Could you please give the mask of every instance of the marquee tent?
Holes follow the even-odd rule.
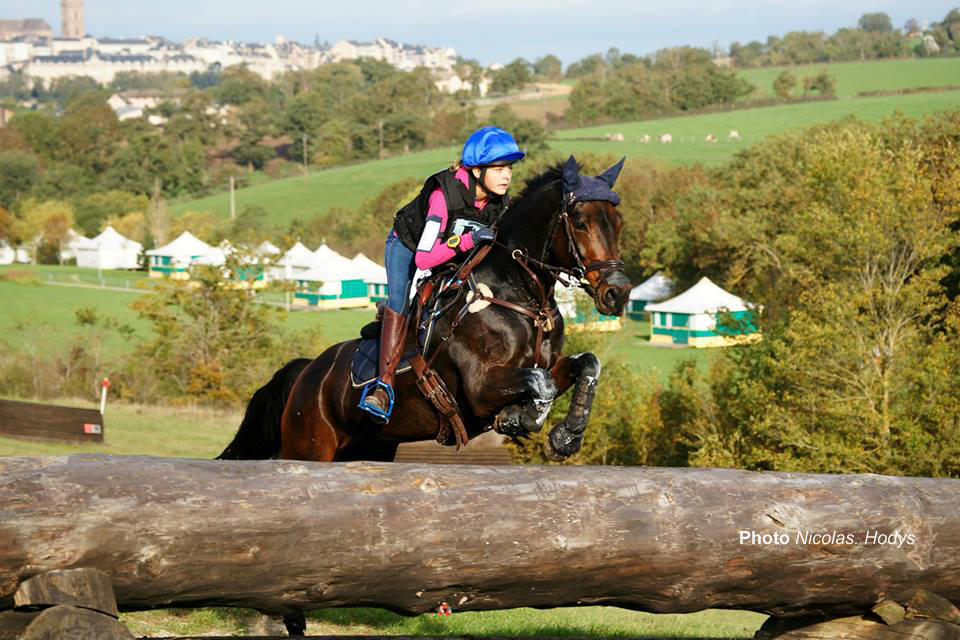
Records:
[[[139,265],[139,256],[142,250],[142,244],[127,238],[115,230],[112,226],[108,226],[98,235],[84,243],[77,246],[76,251],[77,266],[82,267],[102,269],[137,269]]]
[[[761,338],[754,324],[755,314],[751,304],[717,286],[708,277],[703,277],[693,287],[671,299],[647,305],[646,310],[651,313],[651,343],[685,345],[696,347],[727,346]]]

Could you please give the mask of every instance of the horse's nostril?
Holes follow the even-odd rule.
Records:
[[[606,291],[603,296],[604,303],[609,307],[614,307],[617,305],[619,297],[618,292],[614,289],[611,288]]]

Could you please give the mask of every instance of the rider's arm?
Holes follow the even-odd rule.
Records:
[[[471,234],[465,234],[461,238],[459,247],[455,249],[448,246],[443,240],[443,233],[447,226],[449,218],[445,199],[441,190],[437,188],[431,195],[428,202],[428,209],[425,226],[419,242],[415,256],[415,262],[417,267],[422,270],[426,270],[448,261],[457,255],[458,251],[468,251],[474,247],[473,239]]]

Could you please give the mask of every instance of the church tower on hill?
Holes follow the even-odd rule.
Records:
[[[61,0],[62,37],[67,38],[74,38],[78,39],[84,37],[85,33],[83,10],[83,0]]]

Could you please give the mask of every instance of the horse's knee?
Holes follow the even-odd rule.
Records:
[[[568,357],[576,363],[576,377],[586,377],[599,378],[601,371],[601,364],[596,355],[590,352],[585,352]]]
[[[511,436],[515,436],[533,432],[539,432],[546,420],[557,394],[557,386],[549,371],[542,369],[530,369],[524,371],[524,381],[527,388],[527,399],[518,404],[510,405],[502,410],[498,416],[496,422],[497,431]]]

